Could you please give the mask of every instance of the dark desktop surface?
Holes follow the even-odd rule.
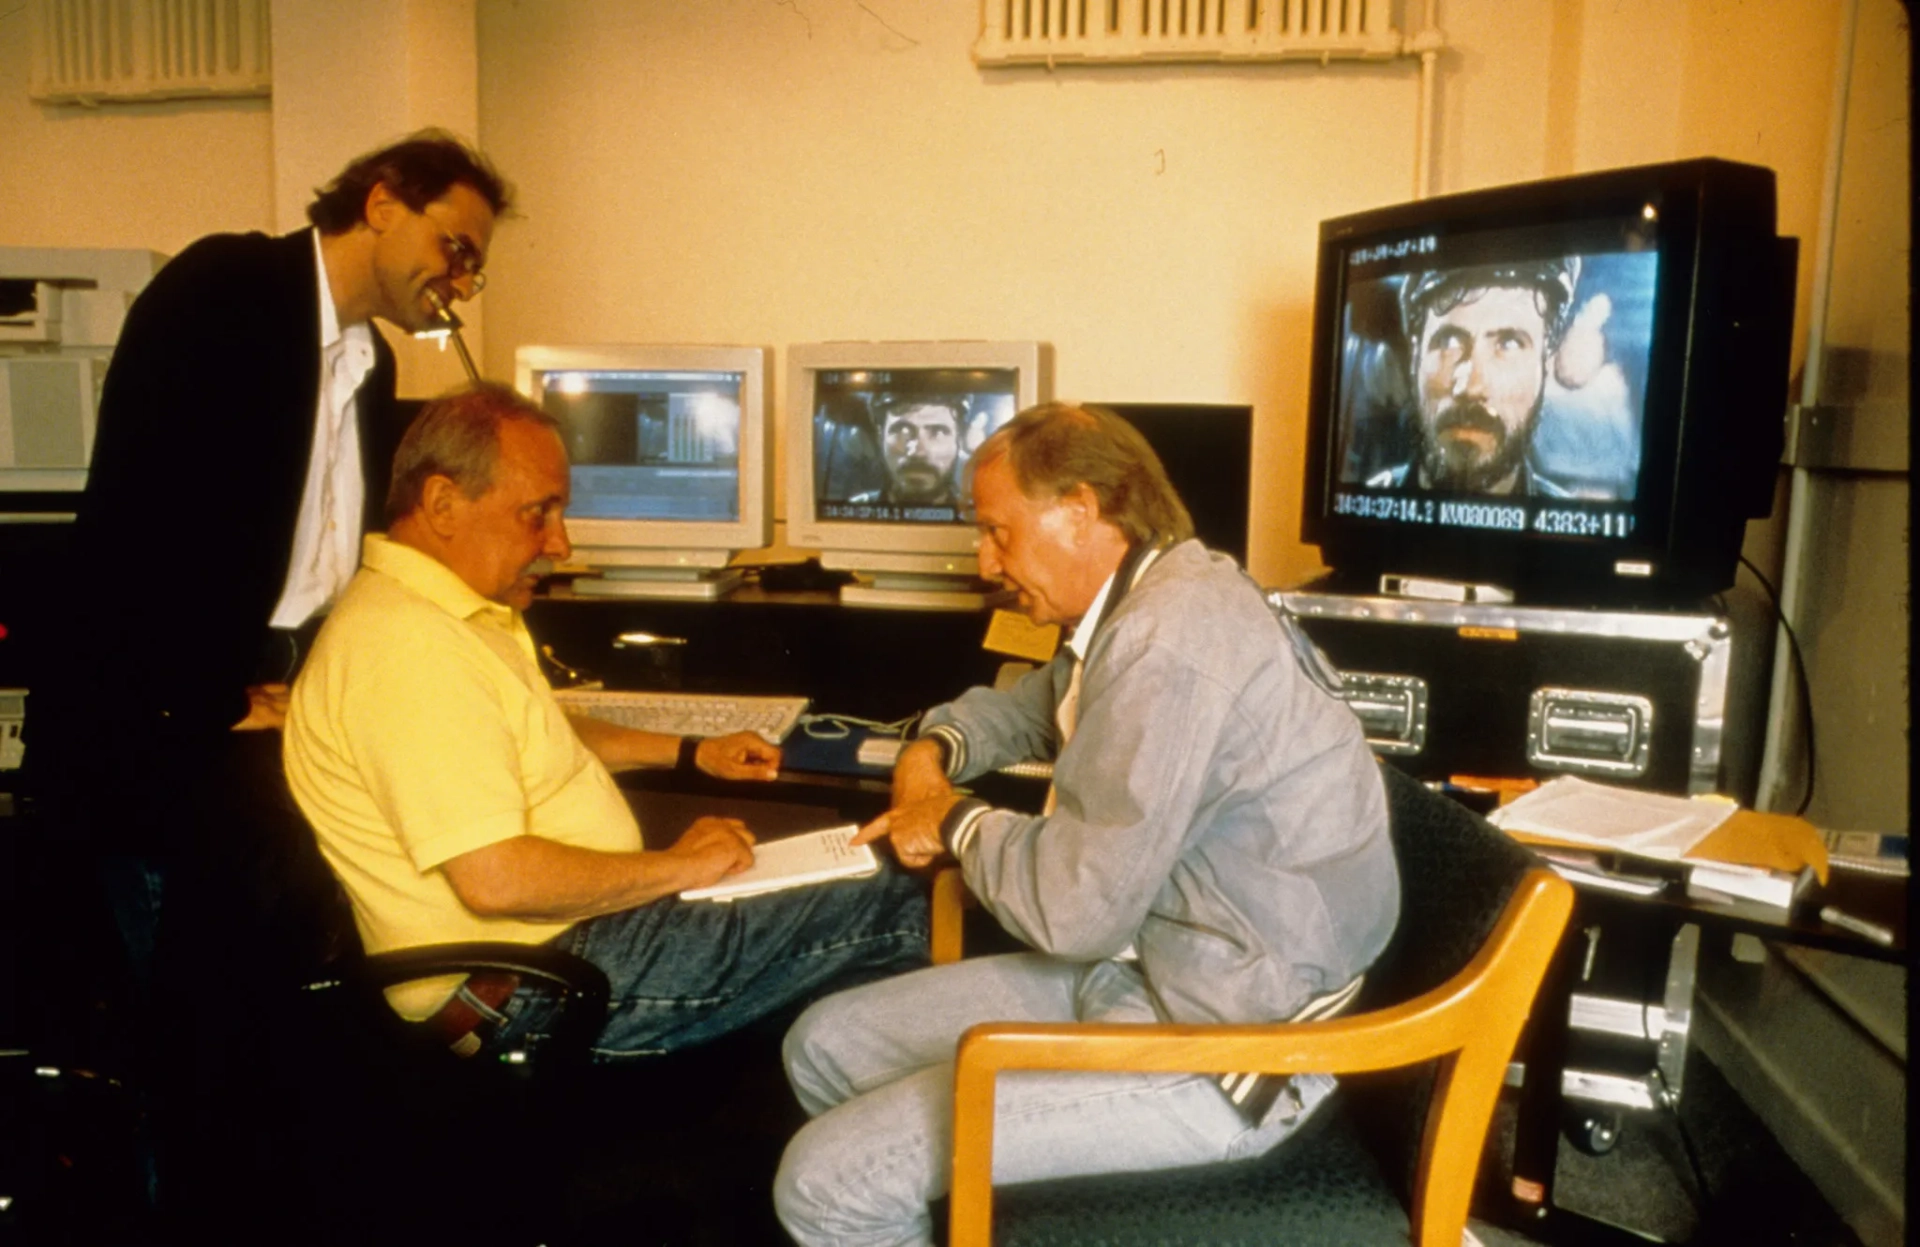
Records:
[[[832,712],[887,722],[911,716],[977,685],[991,684],[1003,658],[982,648],[990,612],[843,608],[831,592],[776,593],[747,585],[716,601],[580,598],[556,588],[535,601],[527,613],[528,628],[561,662],[616,689],[658,689],[749,695],[798,695],[810,698],[813,713]],[[666,640],[662,645],[616,644],[621,634],[639,631]]]

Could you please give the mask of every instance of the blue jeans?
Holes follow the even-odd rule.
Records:
[[[1149,1022],[1158,1020],[1134,966],[1115,962],[1080,964],[1029,953],[969,960],[875,983],[825,999],[808,1009],[789,1032],[784,1046],[789,1080],[812,1119],[788,1145],[775,1182],[775,1207],[787,1231],[805,1247],[895,1247],[930,1243],[929,1202],[947,1191],[951,1160],[953,1057],[959,1034],[975,1023],[992,1020]],[[992,1180],[1001,1184],[1086,1174],[1170,1168],[1261,1155],[1303,1125],[1331,1088],[1331,1080],[1314,1085],[1297,1111],[1284,1101],[1257,1127],[1250,1126],[1211,1077],[1182,1074],[1013,1072],[997,1079]]]
[[[889,865],[874,877],[799,888],[725,903],[668,898],[578,923],[551,943],[584,958],[605,972],[611,985],[607,1022],[594,1045],[594,1059],[605,1062],[659,1055],[715,1039],[784,1007],[809,1001],[832,989],[927,966],[929,946],[927,902],[921,884]],[[518,1048],[537,1048],[557,1016],[558,1002],[539,988],[522,987],[495,1016],[500,1025],[482,1050],[490,1054]]]

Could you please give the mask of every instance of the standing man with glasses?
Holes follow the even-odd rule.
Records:
[[[78,512],[69,582],[54,587],[61,617],[35,691],[29,750],[58,825],[98,855],[140,1002],[152,972],[164,879],[168,925],[186,919],[182,963],[199,944],[189,930],[219,920],[190,910],[250,869],[279,867],[305,842],[277,760],[288,686],[317,621],[356,571],[363,530],[378,526],[385,481],[405,424],[396,408],[394,355],[370,323],[377,318],[410,333],[435,324],[444,306],[478,293],[495,219],[511,205],[511,190],[480,153],[443,131],[422,131],[354,161],[318,193],[306,212],[313,226],[284,236],[217,234],[195,241],[164,267],[131,307],[104,383],[89,481]],[[148,538],[177,531],[188,515],[202,539],[187,546]],[[259,906],[292,923],[297,909],[276,898]],[[231,873],[217,886],[205,874],[210,862]]]

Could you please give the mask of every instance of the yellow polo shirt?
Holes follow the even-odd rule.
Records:
[[[284,758],[291,790],[317,833],[320,847],[349,893],[362,940],[369,953],[450,941],[544,942],[570,924],[477,916],[462,905],[439,866],[452,858],[517,835],[529,834],[596,851],[637,851],[643,847],[637,822],[606,769],[579,741],[537,666],[533,644],[517,612],[479,596],[446,566],[425,554],[372,533],[363,540],[363,564],[330,614],[293,689],[284,736]],[[402,1014],[420,1018],[439,1006],[458,978],[415,984],[389,995]]]

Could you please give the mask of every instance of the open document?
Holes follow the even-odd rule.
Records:
[[[1488,820],[1517,837],[1584,845],[1663,860],[1678,860],[1737,811],[1735,803],[1717,799],[1691,799],[1608,786],[1572,777],[1559,777],[1491,813]]]
[[[755,844],[753,866],[712,885],[680,892],[680,899],[730,901],[743,897],[838,879],[873,875],[881,866],[870,845],[850,846],[849,842],[859,828],[850,824]]]

